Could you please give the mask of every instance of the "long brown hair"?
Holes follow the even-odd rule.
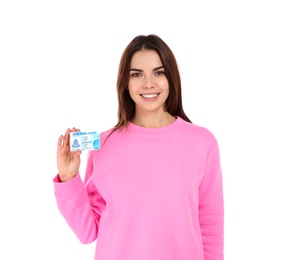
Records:
[[[167,112],[174,116],[178,116],[188,122],[192,123],[185,113],[182,106],[181,81],[180,75],[175,57],[168,45],[158,36],[153,34],[148,35],[138,35],[127,45],[121,57],[118,70],[117,84],[118,104],[118,121],[113,130],[115,130],[123,126],[127,126],[127,124],[134,117],[135,111],[135,104],[128,91],[129,73],[132,58],[135,53],[143,49],[156,51],[165,69],[165,73],[169,86],[169,95],[165,104]]]

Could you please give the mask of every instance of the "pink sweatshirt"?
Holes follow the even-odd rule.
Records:
[[[110,131],[102,132],[101,137],[101,150],[89,152],[85,177],[83,182],[79,174],[71,181],[60,183],[58,174],[54,179],[55,196],[59,210],[71,228],[82,243],[91,243],[97,239],[96,247],[95,260],[223,260],[224,218],[222,179],[218,145],[214,136],[208,129],[186,122],[178,116],[176,121],[170,125],[162,128],[145,128],[129,123],[127,128],[115,132],[103,143]]]

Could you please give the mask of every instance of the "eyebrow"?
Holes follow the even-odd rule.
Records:
[[[155,68],[154,67],[153,71],[156,71],[160,69],[164,68],[164,66],[160,66]],[[139,69],[137,69],[131,68],[130,71],[134,71],[143,72],[143,70]]]

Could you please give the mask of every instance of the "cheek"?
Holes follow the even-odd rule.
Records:
[[[162,90],[170,92],[169,91],[169,86],[168,81],[165,77],[165,79],[163,79],[159,82],[159,86],[160,86]]]
[[[135,91],[134,92],[137,90],[139,84],[140,83],[135,80],[129,80],[128,83],[128,90],[131,92]]]
[[[131,85],[130,86],[129,84],[127,89],[131,97],[132,94],[133,96],[133,91],[134,93],[133,88]]]
[[[127,90],[132,100],[135,102],[135,98],[137,97],[137,93],[136,92],[135,87],[129,84],[128,85]]]

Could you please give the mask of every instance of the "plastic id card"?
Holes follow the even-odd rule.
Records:
[[[70,135],[70,149],[71,151],[84,150],[100,150],[100,136],[99,132],[95,131],[91,131],[93,132],[71,132]]]

